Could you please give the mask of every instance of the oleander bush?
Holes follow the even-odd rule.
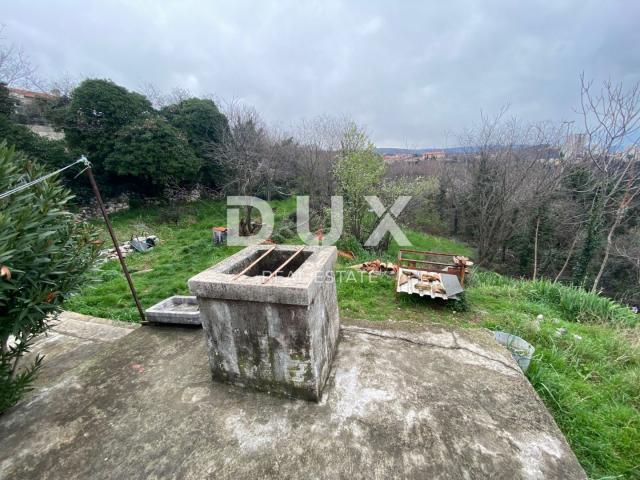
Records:
[[[96,259],[100,243],[94,228],[77,220],[75,216],[65,210],[71,195],[54,176],[44,181],[0,199],[0,413],[16,403],[30,387],[42,363],[39,357],[27,363],[23,360],[35,337],[48,329],[51,321],[59,311],[66,297],[80,286]],[[50,170],[0,142],[0,194],[44,175]]]

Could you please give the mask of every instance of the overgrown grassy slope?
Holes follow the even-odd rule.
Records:
[[[536,347],[536,356],[527,376],[554,416],[586,471],[593,478],[640,478],[640,330],[636,325],[638,317],[628,309],[606,299],[582,291],[546,281],[518,281],[487,272],[474,272],[470,279],[464,303],[454,304],[394,294],[394,280],[389,277],[369,277],[350,270],[341,261],[337,273],[338,297],[342,316],[373,321],[385,320],[444,323],[469,328],[480,327],[511,332],[524,338]],[[238,247],[212,247],[210,226],[226,224],[226,208],[224,202],[198,202],[185,207],[179,222],[173,222],[176,211],[164,208],[136,210],[114,216],[114,225],[121,241],[143,232],[156,234],[160,239],[160,246],[146,254],[135,254],[127,258],[144,307],[148,307],[170,295],[187,293],[186,282],[190,277],[236,251]],[[137,314],[117,262],[112,261],[101,266],[96,273],[96,282],[68,301],[65,308],[83,313],[127,321],[137,321]],[[450,240],[408,231],[408,236],[416,248],[465,254],[472,253],[468,247]],[[276,209],[276,222],[280,223],[296,207],[292,201],[273,202]],[[398,247],[392,245],[385,257],[394,259]],[[369,260],[361,252],[357,262]],[[288,238],[287,242],[296,244],[297,238]]]

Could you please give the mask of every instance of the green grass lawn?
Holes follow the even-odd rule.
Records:
[[[485,328],[508,331],[524,338],[536,347],[536,355],[527,376],[557,421],[590,478],[640,478],[640,330],[637,325],[637,317],[627,309],[605,299],[578,290],[547,282],[519,281],[484,272],[473,272],[463,302],[449,303],[394,294],[394,280],[389,277],[369,277],[347,269],[348,264],[341,260],[337,268],[338,299],[342,317],[373,321],[386,320],[451,324],[466,328]],[[186,282],[190,277],[240,249],[236,247],[216,247],[212,245],[210,227],[227,223],[225,202],[202,201],[185,206],[179,221],[174,223],[175,212],[168,208],[138,209],[114,215],[113,222],[120,241],[142,233],[156,234],[160,239],[159,246],[147,254],[135,254],[126,258],[144,308],[175,294],[188,294]],[[68,310],[102,317],[135,322],[139,318],[117,261],[110,261],[97,268],[94,281],[65,303]],[[472,250],[460,243],[415,232],[405,232],[416,248],[470,255]],[[290,200],[273,202],[277,225],[295,208],[295,203]],[[384,258],[395,259],[397,246],[392,245]],[[375,258],[360,255],[357,263]],[[556,333],[560,327],[568,332],[560,337]],[[298,243],[297,238],[288,238],[287,243]]]

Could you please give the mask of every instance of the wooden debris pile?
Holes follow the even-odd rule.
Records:
[[[389,262],[382,262],[379,258],[371,261],[351,266],[350,269],[360,270],[365,271],[370,273],[383,274],[394,275],[397,273],[398,267],[395,263]]]
[[[469,260],[470,259],[464,256],[456,256],[454,257],[453,258],[453,263],[457,266],[464,266],[467,273],[468,273],[468,267],[472,266],[473,262]]]
[[[354,253],[352,251],[348,251],[338,250],[338,256],[345,258],[349,260],[353,260],[356,258]]]

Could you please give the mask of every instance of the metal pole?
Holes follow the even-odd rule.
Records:
[[[305,246],[302,246],[297,250],[284,262],[272,272],[268,278],[263,281],[263,285],[269,282],[272,278],[276,276],[279,271],[283,269],[286,265],[292,261],[298,254],[304,250]]]
[[[122,270],[126,278],[140,316],[142,324],[147,324],[146,318],[135,289],[134,285],[122,254],[119,245],[103,203],[98,187],[93,176],[91,167],[89,166],[86,170],[90,183],[102,214],[121,265]]]

